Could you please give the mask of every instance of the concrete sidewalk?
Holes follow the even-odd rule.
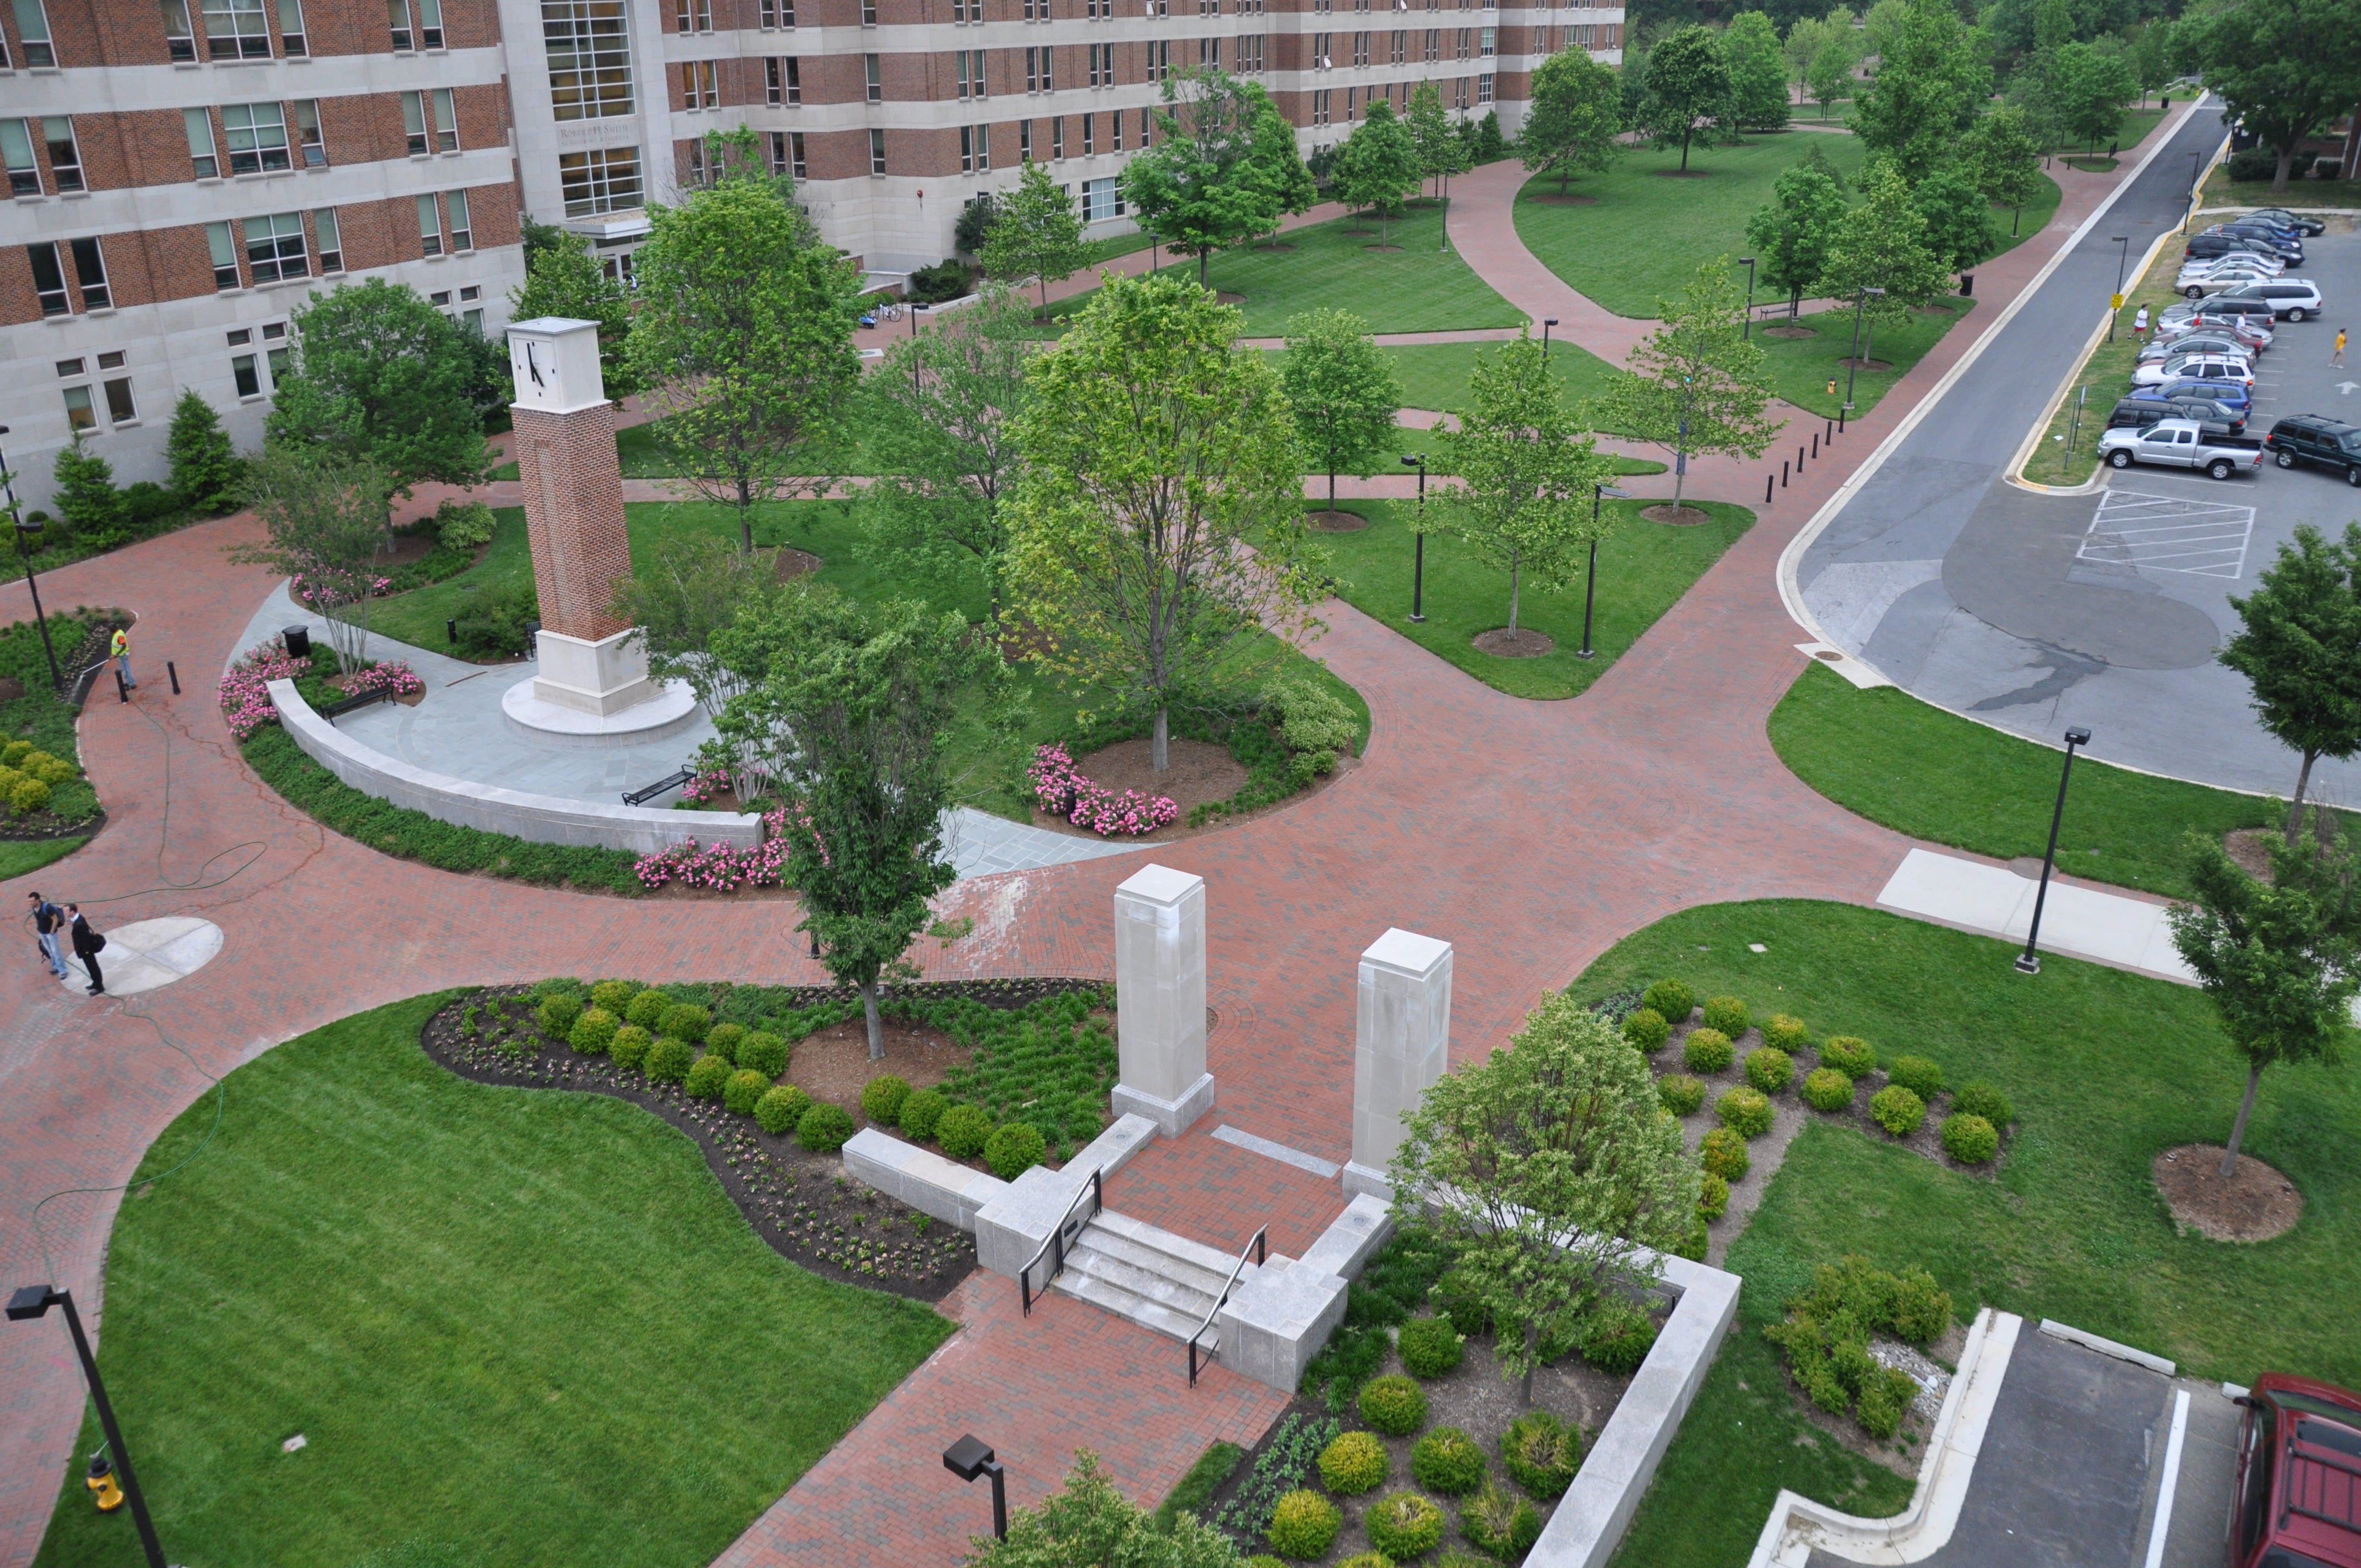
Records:
[[[1875,900],[1879,906],[1959,928],[2023,941],[2030,926],[2039,883],[2010,869],[1915,848],[1906,854]],[[2097,890],[2052,877],[2043,912],[2039,948],[2186,983],[2197,981],[2172,945],[2166,904]]]

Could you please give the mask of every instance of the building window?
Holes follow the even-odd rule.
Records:
[[[88,386],[76,386],[63,389],[63,400],[71,431],[77,435],[96,430],[98,424]]]
[[[469,205],[467,194],[463,190],[445,192],[445,201],[449,218],[451,236],[451,247],[454,252],[466,253],[473,250]]]
[[[1240,67],[1242,71],[1251,74],[1260,74],[1268,69],[1267,38],[1261,34],[1240,38],[1239,47],[1242,53]]]
[[[1022,0],[1022,17],[1025,22],[1044,21],[1049,19],[1048,0]]]
[[[681,34],[711,33],[713,26],[710,0],[676,0],[676,31]]]
[[[1331,65],[1331,51],[1332,35],[1325,32],[1312,34],[1313,39],[1312,67],[1316,70],[1329,69]]]
[[[41,313],[46,316],[71,313],[70,300],[56,244],[44,242],[26,247]]]
[[[972,21],[980,23],[982,19],[982,0],[952,0],[952,13],[954,25],[965,25]]]
[[[766,167],[774,177],[786,176],[788,172],[786,137],[785,133],[772,132],[765,133],[764,139]]]
[[[335,211],[332,207],[313,210],[313,220],[321,272],[324,274],[340,273],[343,269],[339,230]]]
[[[1086,0],[1086,11],[1087,20],[1105,19],[1112,16],[1113,0]]]
[[[682,63],[683,107],[686,113],[719,108],[718,78],[718,62],[713,60],[696,60]]]
[[[430,304],[440,310],[448,308],[452,302],[452,291],[445,290],[433,292],[428,297]]]
[[[1050,121],[1051,132],[1050,148],[1052,160],[1062,160],[1065,156],[1062,116],[1053,116]]]
[[[241,285],[236,257],[235,244],[228,222],[214,222],[205,225],[217,291],[229,291],[237,290]]]
[[[20,119],[0,120],[0,163],[5,163],[11,196],[38,196],[42,192],[32,138],[27,121]]]
[[[1485,73],[1477,78],[1477,104],[1490,104],[1494,100],[1495,76],[1490,73]]]
[[[871,165],[871,173],[874,176],[884,176],[886,172],[885,136],[883,128],[872,128],[869,133]]]
[[[578,217],[638,208],[642,201],[639,148],[635,147],[560,154],[559,169],[566,216]]]
[[[70,116],[46,116],[41,123],[56,191],[60,192],[83,192],[86,186]]]
[[[1032,120],[1027,119],[1019,121],[1019,145],[1020,165],[1033,160]]]
[[[27,69],[54,69],[57,62],[42,0],[16,0],[14,7],[25,56],[24,64]],[[267,37],[263,41],[262,54],[269,54]]]
[[[1439,61],[1441,57],[1441,29],[1427,29],[1425,33],[1423,60],[1430,63]]]
[[[1315,126],[1324,126],[1331,124],[1331,90],[1322,89],[1312,93],[1312,125]]]
[[[961,170],[962,173],[975,173],[987,171],[990,166],[989,152],[989,127],[985,126],[961,126]]]
[[[1454,87],[1454,109],[1464,113],[1469,106],[1469,80],[1464,77],[1455,80]]]
[[[1198,64],[1201,68],[1220,69],[1221,61],[1221,39],[1218,36],[1201,38],[1198,41]]]
[[[766,90],[768,103],[774,104],[801,104],[799,59],[793,57],[771,57],[766,61]]]
[[[567,120],[628,115],[633,112],[632,78],[623,0],[543,0],[542,13],[555,119]]]
[[[709,183],[708,177],[705,143],[702,138],[689,140],[686,146],[686,170],[685,183],[688,189],[700,189]]]
[[[760,26],[764,28],[794,28],[796,25],[795,9],[791,0],[760,0]]]
[[[276,103],[228,104],[222,111],[232,175],[287,170],[291,166],[289,146],[282,106]],[[412,149],[416,150],[419,138],[412,137]]]
[[[398,52],[408,52],[416,49],[437,49],[444,46],[440,0],[415,0],[415,24],[413,27],[412,0],[387,0],[391,49]]]
[[[1170,73],[1170,40],[1150,40],[1147,46],[1147,81],[1157,82],[1167,80]]]
[[[1354,33],[1353,64],[1356,67],[1367,67],[1370,61],[1370,33],[1364,31]]]
[[[480,337],[484,334],[485,329],[484,311],[480,308],[464,311],[462,316],[464,327]]]
[[[119,425],[137,422],[137,415],[131,379],[126,378],[108,380],[103,385],[110,423]]]
[[[863,56],[866,95],[868,101],[873,103],[882,102],[882,78],[880,55],[870,53]]]
[[[877,13],[873,0],[862,0],[862,26],[866,27],[873,27],[877,25]]]
[[[961,99],[986,97],[984,76],[984,50],[955,50],[955,73],[958,97]]]
[[[203,0],[206,50],[216,60],[269,60],[270,56],[270,26],[262,19],[262,0]]]
[[[1110,177],[1086,181],[1082,187],[1082,217],[1087,224],[1124,217],[1125,208],[1117,179]]]
[[[1093,44],[1086,45],[1088,56],[1088,85],[1093,88],[1114,85],[1114,44]]]
[[[401,93],[408,154],[414,157],[458,149],[454,96],[450,88]],[[236,141],[233,128],[233,168],[236,169]],[[229,111],[225,111],[225,123]]]
[[[85,311],[111,310],[112,302],[99,240],[93,236],[69,241]]]
[[[242,220],[249,271],[257,284],[304,277],[308,272],[305,245],[301,214],[295,212]]]
[[[303,162],[306,168],[322,168],[327,166],[317,100],[299,100],[294,103],[298,141],[302,150]]]
[[[1408,32],[1398,29],[1391,33],[1389,63],[1399,66],[1406,63],[1408,59]]]
[[[437,201],[431,192],[416,196],[416,208],[423,254],[430,258],[443,254],[443,235]],[[251,225],[249,225],[249,241],[251,245]]]
[[[233,372],[238,396],[242,400],[250,400],[261,396],[257,357],[252,355],[241,355],[233,357]]]
[[[290,58],[302,58],[308,54],[306,33],[300,0],[277,0],[282,54]]]
[[[1111,149],[1115,152],[1123,152],[1125,145],[1123,111],[1115,110],[1109,113]]]
[[[1049,69],[1051,50],[1049,47],[1027,47],[1024,51],[1026,80],[1026,92],[1035,93],[1053,90],[1049,83]]]
[[[169,59],[175,63],[193,62],[197,59],[194,38],[187,0],[160,0],[167,39]],[[0,58],[5,58],[5,45],[0,45]]]
[[[1479,58],[1491,58],[1495,55],[1497,29],[1492,27],[1484,27],[1479,30]]]
[[[1082,151],[1084,156],[1095,155],[1094,114],[1085,114],[1081,116],[1082,137]]]

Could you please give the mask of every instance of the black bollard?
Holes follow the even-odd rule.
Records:
[[[450,644],[456,646],[456,618],[446,619],[446,636]]]
[[[1814,457],[1817,456],[1820,438],[1818,433],[1814,433],[1811,439],[1811,451]]]
[[[1766,473],[1766,482],[1765,505],[1771,505],[1775,483]]]
[[[1784,459],[1780,481],[1781,488],[1785,488],[1789,481],[1789,464]]]
[[[128,688],[119,670],[115,672],[115,678],[118,690],[119,701],[127,704],[129,700]]]
[[[181,687],[178,680],[176,668],[171,661],[167,661],[167,667],[172,694],[176,696],[181,695]]]
[[[1840,410],[1837,422],[1837,433],[1842,433],[1845,426],[1845,411]]]

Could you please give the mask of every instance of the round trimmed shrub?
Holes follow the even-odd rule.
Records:
[[[923,1141],[932,1138],[941,1119],[950,1103],[942,1094],[930,1089],[913,1092],[902,1102],[897,1120],[902,1132],[915,1140]]]
[[[1307,1561],[1326,1556],[1342,1527],[1342,1513],[1331,1500],[1310,1489],[1300,1489],[1283,1496],[1275,1506],[1266,1537],[1271,1546],[1281,1557]]]
[[[1656,1012],[1673,1025],[1686,1024],[1695,1007],[1694,992],[1686,983],[1676,979],[1665,978],[1649,986],[1643,994],[1642,1006]]]
[[[1578,1345],[1586,1361],[1609,1375],[1620,1376],[1635,1372],[1654,1344],[1659,1331],[1652,1320],[1629,1303],[1620,1300],[1602,1305],[1590,1315],[1578,1338]]]
[[[1784,1091],[1792,1082],[1795,1073],[1792,1055],[1778,1047],[1766,1046],[1751,1052],[1744,1060],[1744,1072],[1749,1083],[1767,1096]]]
[[[696,1042],[703,1041],[709,1029],[711,1022],[709,1010],[700,1005],[680,1003],[665,1007],[661,1014],[656,1032]]]
[[[1444,1273],[1429,1293],[1439,1316],[1448,1321],[1463,1337],[1481,1334],[1489,1324],[1489,1313],[1481,1297],[1470,1288],[1465,1276],[1455,1271]]]
[[[1939,1066],[1927,1058],[1907,1055],[1895,1058],[1887,1069],[1890,1082],[1909,1090],[1922,1101],[1931,1101],[1943,1088],[1943,1074]]]
[[[7,741],[4,747],[0,747],[0,764],[15,768],[36,749],[29,740],[18,738]]]
[[[731,1058],[740,1067],[763,1073],[774,1079],[786,1069],[790,1054],[785,1039],[774,1033],[758,1030],[746,1033],[737,1041]]]
[[[1665,1109],[1675,1115],[1684,1117],[1695,1113],[1703,1104],[1706,1091],[1703,1083],[1696,1077],[1686,1074],[1671,1074],[1658,1080],[1659,1100]]]
[[[1727,1211],[1730,1196],[1729,1183],[1721,1177],[1708,1171],[1702,1173],[1700,1198],[1697,1206],[1699,1216],[1708,1222],[1719,1219]]]
[[[586,1054],[601,1054],[611,1045],[619,1027],[618,1020],[614,1014],[604,1009],[594,1007],[582,1013],[575,1021],[567,1035],[568,1043],[578,1052]]]
[[[809,1095],[798,1087],[791,1085],[775,1085],[764,1092],[756,1102],[754,1110],[755,1119],[763,1131],[774,1135],[784,1135],[796,1126],[812,1104]]]
[[[1486,1477],[1486,1464],[1480,1450],[1473,1439],[1461,1428],[1439,1426],[1420,1439],[1412,1452],[1412,1475],[1422,1485],[1442,1495],[1458,1497],[1477,1489]]]
[[[1284,1568],[1283,1560],[1267,1553],[1260,1553],[1245,1559],[1245,1568]]]
[[[798,1143],[807,1150],[821,1153],[834,1152],[851,1137],[855,1130],[851,1114],[842,1108],[830,1102],[816,1102],[809,1107],[796,1124],[796,1136]]]
[[[1372,1546],[1389,1560],[1405,1561],[1423,1555],[1440,1542],[1446,1521],[1442,1509],[1434,1501],[1413,1491],[1394,1492],[1371,1507],[1363,1519]],[[1468,1446],[1480,1474],[1482,1460],[1470,1440]]]
[[[1339,1568],[1395,1568],[1394,1563],[1381,1552],[1371,1551],[1345,1559],[1339,1564]]]
[[[686,1078],[697,1058],[694,1048],[688,1042],[669,1036],[659,1036],[648,1047],[642,1064],[642,1070],[651,1080],[664,1082],[679,1082]]]
[[[911,1086],[898,1075],[884,1074],[867,1080],[861,1094],[861,1103],[863,1113],[871,1124],[881,1125],[897,1125],[901,1107],[911,1093]]]
[[[973,1105],[955,1104],[944,1113],[937,1124],[936,1136],[944,1152],[958,1160],[972,1157],[983,1149],[993,1132],[993,1124],[987,1113]]]
[[[1339,1435],[1320,1454],[1318,1464],[1323,1482],[1330,1491],[1341,1496],[1357,1496],[1383,1484],[1389,1467],[1389,1457],[1382,1442],[1372,1433],[1355,1430]]]
[[[1397,1374],[1376,1377],[1364,1387],[1357,1402],[1358,1414],[1370,1429],[1387,1436],[1406,1436],[1425,1423],[1428,1405],[1424,1392],[1412,1378]]]
[[[1515,1561],[1530,1549],[1541,1532],[1542,1523],[1538,1511],[1530,1501],[1492,1484],[1462,1505],[1460,1515],[1461,1530],[1472,1545],[1487,1555],[1504,1562]]]
[[[1503,1433],[1500,1442],[1503,1461],[1512,1479],[1528,1493],[1540,1500],[1553,1500],[1564,1493],[1578,1469],[1581,1457],[1580,1435],[1546,1410],[1534,1410],[1516,1418]]]
[[[734,1070],[733,1065],[720,1057],[709,1054],[697,1058],[688,1070],[684,1088],[691,1098],[718,1100],[722,1097],[728,1080]]]
[[[660,1036],[667,1032],[659,1027],[665,1013],[672,1004],[664,994],[652,989],[636,992],[631,999],[624,1011],[625,1021],[648,1028]]]
[[[2015,1120],[2013,1107],[2004,1092],[1986,1080],[1972,1080],[1954,1092],[1953,1111],[1981,1117],[1997,1129],[2008,1125]]]
[[[1457,1368],[1464,1359],[1465,1337],[1448,1317],[1413,1319],[1402,1324],[1399,1332],[1397,1347],[1405,1368],[1413,1376],[1423,1379],[1442,1376]]]
[[[1733,1038],[1745,1031],[1749,1024],[1749,1008],[1742,999],[1729,995],[1709,997],[1704,1003],[1703,1021],[1705,1026],[1716,1029]]]
[[[1947,1118],[1941,1126],[1940,1137],[1944,1149],[1955,1160],[1965,1165],[1982,1165],[1995,1157],[1999,1146],[1999,1133],[1992,1123],[1982,1116],[1968,1113],[1957,1113]]]
[[[1697,1217],[1685,1238],[1674,1249],[1675,1255],[1693,1262],[1703,1262],[1707,1258],[1710,1243],[1708,1223],[1701,1217]]]
[[[580,998],[570,993],[557,993],[545,998],[540,1004],[536,1014],[537,1023],[544,1033],[553,1038],[566,1039],[585,1011]]]
[[[22,816],[42,809],[49,804],[51,785],[38,777],[21,777],[10,789],[7,796],[14,815]]]
[[[1749,1139],[1761,1136],[1770,1131],[1773,1122],[1773,1113],[1767,1096],[1753,1087],[1740,1085],[1726,1091],[1716,1102],[1716,1114],[1724,1126]]]
[[[1751,1167],[1751,1159],[1742,1136],[1728,1127],[1717,1127],[1708,1131],[1701,1143],[1698,1154],[1704,1169],[1733,1183],[1743,1179]]]
[[[1823,1040],[1817,1047],[1822,1065],[1836,1069],[1856,1080],[1877,1069],[1877,1058],[1874,1050],[1865,1039],[1849,1036],[1833,1036]]]
[[[1791,1055],[1804,1048],[1808,1043],[1808,1031],[1802,1020],[1784,1014],[1774,1014],[1761,1025],[1766,1044]]]
[[[1652,1009],[1643,1007],[1629,1015],[1624,1022],[1622,1031],[1624,1038],[1642,1052],[1651,1054],[1662,1048],[1669,1038],[1670,1025],[1664,1017]]]
[[[1823,1066],[1806,1076],[1800,1093],[1806,1103],[1815,1109],[1826,1113],[1842,1112],[1851,1105],[1855,1091],[1853,1080],[1839,1069]]]
[[[612,1059],[619,1068],[632,1069],[643,1067],[653,1038],[646,1030],[635,1025],[625,1025],[615,1031],[609,1049]]]
[[[27,761],[26,770],[44,784],[53,787],[68,782],[76,776],[77,770],[72,762],[61,758],[37,753]]]
[[[642,988],[637,981],[611,980],[595,983],[590,989],[590,1006],[620,1015]]]
[[[1728,1034],[1708,1025],[1697,1028],[1688,1035],[1684,1043],[1684,1062],[1692,1073],[1715,1074],[1727,1069],[1734,1060],[1735,1049]]]
[[[742,1068],[752,1065],[737,1061],[737,1051],[747,1032],[742,1025],[731,1023],[711,1025],[705,1036],[704,1042],[708,1054],[717,1054]]]
[[[724,1081],[722,1098],[725,1108],[732,1113],[749,1115],[772,1086],[771,1080],[758,1072],[736,1069]],[[715,1059],[714,1053],[708,1053],[707,1059]]]
[[[1904,1137],[1917,1130],[1924,1121],[1926,1111],[1924,1101],[1914,1091],[1902,1084],[1890,1084],[1872,1097],[1869,1108],[1872,1118],[1894,1137]]]
[[[986,1141],[983,1157],[994,1174],[1005,1180],[1011,1180],[1042,1161],[1046,1153],[1046,1142],[1040,1131],[1027,1122],[1011,1122],[996,1129]]]

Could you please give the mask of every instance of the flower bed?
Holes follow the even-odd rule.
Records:
[[[763,813],[763,842],[748,850],[722,844],[700,849],[696,839],[640,859],[632,870],[642,885],[652,891],[676,883],[682,885],[729,894],[741,887],[775,887],[783,884],[790,847],[784,837],[785,807]]]
[[[1170,798],[1126,789],[1120,796],[1096,784],[1080,772],[1067,749],[1052,742],[1038,747],[1028,772],[1039,808],[1102,835],[1135,837],[1149,833],[1178,819],[1178,806]]]
[[[349,673],[340,673],[335,654],[317,647],[310,657],[295,658],[287,653],[283,638],[274,636],[243,652],[221,679],[217,699],[235,739],[243,743],[263,726],[276,724],[278,717],[267,689],[270,681],[293,680],[307,699],[315,703],[381,689],[398,697],[424,694],[424,681],[402,661],[380,661]]]

